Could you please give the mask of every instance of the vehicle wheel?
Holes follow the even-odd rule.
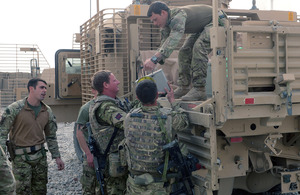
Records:
[[[77,125],[75,122],[73,133],[73,140],[75,152],[77,157],[80,162],[83,162],[83,151],[82,151],[76,136],[77,126]]]
[[[253,194],[248,192],[244,190],[238,189],[233,189],[232,195],[253,195]]]

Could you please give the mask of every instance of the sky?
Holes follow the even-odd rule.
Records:
[[[96,13],[96,0],[0,0],[0,24],[1,28],[0,33],[0,43],[11,44],[37,44],[49,63],[51,67],[54,67],[54,54],[59,49],[71,49],[73,34],[80,32],[80,26]],[[273,1],[273,9],[298,11],[300,15],[300,0],[257,0],[256,6],[261,10],[266,9],[271,9],[271,2]],[[105,0],[105,3],[100,0],[100,9],[111,8],[126,8],[133,0]],[[252,7],[252,0],[232,0],[230,8],[249,9]]]

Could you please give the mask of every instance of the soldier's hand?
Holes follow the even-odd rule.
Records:
[[[150,58],[148,59],[144,62],[144,70],[147,71],[153,71],[156,66],[151,60]]]
[[[93,168],[94,166],[93,159],[94,161],[93,157],[94,158],[92,154],[90,153],[91,154],[87,154],[87,160],[88,166]]]
[[[59,157],[55,159],[56,161],[56,165],[57,163],[58,170],[63,170],[64,168],[64,163],[61,159],[60,157]]]
[[[172,103],[175,101],[174,95],[174,91],[169,82],[168,81],[168,85],[170,89],[170,92],[166,87],[165,90],[167,93],[167,95],[166,96],[169,102]]]

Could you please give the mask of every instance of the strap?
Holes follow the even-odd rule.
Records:
[[[164,132],[166,136],[167,142],[168,143],[170,142],[170,138],[167,134],[164,124],[164,123],[162,119],[161,113],[158,108],[157,113],[157,119],[159,123],[160,129],[161,127],[162,132]],[[165,183],[167,180],[167,176],[166,178],[167,172],[167,171],[169,160],[169,151],[166,151],[165,159],[164,164],[164,168],[162,178],[162,179]]]
[[[115,127],[114,130],[114,131],[108,144],[106,150],[105,148],[104,156],[107,156],[108,153],[113,142],[113,141],[115,138],[119,128]]]
[[[105,150],[104,155],[106,157],[109,151],[114,139],[115,139],[116,136],[119,128],[115,127],[114,130],[114,131],[108,144]],[[89,137],[92,136],[93,133],[90,127],[89,129],[90,126],[90,123],[88,123],[90,122],[86,123],[86,125],[88,128],[88,135]]]
[[[15,153],[16,155],[20,155],[33,152],[37,151],[43,148],[44,148],[44,144],[41,144],[37,145],[28,147],[15,149]]]

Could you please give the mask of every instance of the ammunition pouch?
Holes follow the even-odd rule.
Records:
[[[13,161],[15,157],[15,145],[9,140],[6,141],[7,150],[9,154],[9,158],[7,158],[11,161]]]
[[[127,166],[126,150],[126,148],[125,139],[123,139],[121,143],[120,143],[118,147],[118,151],[120,159],[121,166],[125,166],[123,167]]]
[[[127,168],[126,166],[122,166],[121,164],[120,157],[118,152],[114,153],[110,153],[108,156],[109,162],[109,175],[112,177],[120,177],[125,175],[126,173],[127,175]]]
[[[129,174],[129,175],[133,180],[135,184],[144,186],[153,183],[163,182],[162,178],[160,177],[155,177],[149,173],[145,173],[140,175],[134,175],[130,173]]]

